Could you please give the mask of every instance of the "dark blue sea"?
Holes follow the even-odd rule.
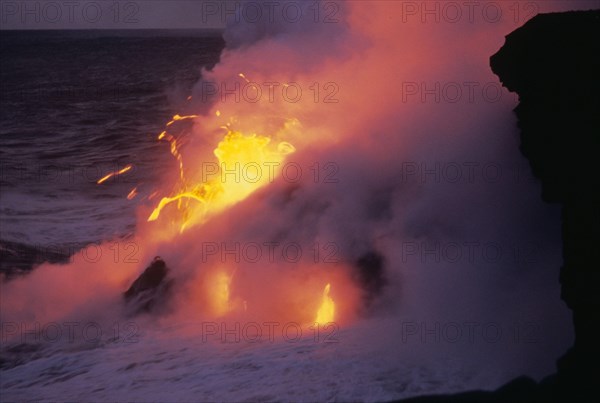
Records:
[[[19,249],[32,247],[38,250],[67,250],[109,238],[126,236],[134,230],[136,206],[152,192],[162,171],[174,163],[167,146],[155,139],[172,115],[179,113],[193,84],[199,80],[202,67],[209,68],[218,62],[224,43],[219,31],[2,31],[0,35],[0,217],[0,236],[3,258],[19,254]],[[104,175],[124,168],[128,164],[134,165],[131,170],[100,185],[96,183]],[[135,186],[139,194],[130,201],[126,197]]]

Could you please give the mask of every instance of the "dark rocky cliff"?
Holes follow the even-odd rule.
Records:
[[[600,11],[556,13],[538,15],[523,26],[507,36],[505,45],[491,59],[491,68],[498,76],[505,87],[519,95],[520,103],[515,110],[521,131],[521,151],[529,159],[534,174],[542,181],[544,201],[564,203],[596,197],[591,190],[600,183],[600,178],[597,174],[600,114],[598,109],[600,60],[600,42],[598,38],[600,18]]]
[[[600,10],[562,13],[540,14],[506,37],[506,43],[491,59],[491,68],[509,90],[518,93],[520,102],[515,111],[521,133],[521,152],[528,158],[534,174],[542,183],[542,197],[546,202],[562,204],[563,265],[560,273],[561,297],[572,311],[575,331],[575,345],[557,360],[557,373],[545,379],[538,384],[527,378],[518,378],[494,392],[473,391],[456,395],[423,397],[406,400],[414,402],[469,401],[488,402],[511,401],[556,401],[560,402],[599,401],[597,367],[600,360],[600,341],[597,336],[600,328],[600,186],[600,73]]]
[[[558,361],[557,392],[563,398],[587,399],[594,389],[596,366],[600,357],[600,340],[596,340],[600,322],[600,219],[600,106],[600,11],[587,11],[538,15],[521,28],[507,36],[505,45],[491,59],[491,68],[509,90],[518,93],[520,103],[515,110],[521,132],[521,150],[530,162],[533,172],[542,184],[542,196],[545,201],[562,204],[563,265],[560,270],[561,297],[573,312],[575,332],[575,345]]]

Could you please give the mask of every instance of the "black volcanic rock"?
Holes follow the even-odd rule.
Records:
[[[515,111],[519,120],[521,132],[521,151],[529,159],[533,172],[542,182],[544,200],[551,202],[564,202],[570,199],[588,198],[600,184],[600,177],[597,171],[598,147],[600,143],[600,112],[598,106],[600,83],[598,76],[600,69],[600,42],[599,38],[600,11],[540,14],[506,37],[506,43],[491,59],[491,68],[499,77],[505,87],[519,95],[520,102]],[[600,192],[596,192],[595,201],[599,200]]]
[[[491,67],[508,89],[519,94],[520,103],[515,110],[521,131],[521,150],[530,162],[533,172],[541,181],[544,201],[561,203],[563,207],[562,221],[563,255],[564,262],[560,276],[562,298],[573,312],[576,339],[573,348],[558,361],[557,392],[564,398],[587,398],[594,390],[595,378],[592,371],[600,360],[600,345],[596,339],[596,329],[600,329],[600,178],[598,169],[600,146],[600,10],[539,15],[506,38],[506,43],[500,51],[491,57]]]
[[[540,396],[537,384],[532,379],[525,377],[519,377],[508,383],[495,391],[471,391],[450,395],[439,395],[416,397],[402,400],[403,403],[441,403],[445,402],[462,403],[481,403],[520,402],[535,402],[552,401],[548,396]]]
[[[123,294],[128,308],[132,314],[137,314],[145,312],[152,312],[166,305],[169,299],[172,281],[167,280],[168,270],[166,264],[161,258],[157,256],[150,265],[132,284],[128,290]]]

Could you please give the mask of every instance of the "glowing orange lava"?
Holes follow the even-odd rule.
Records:
[[[130,200],[131,200],[136,197],[138,193],[137,192],[137,187],[134,187],[129,193],[127,196],[127,199]]]
[[[107,180],[114,176],[117,176],[127,172],[132,169],[132,165],[128,164],[127,166],[122,169],[121,170],[112,172],[106,175],[97,181],[97,184],[101,184]]]
[[[148,221],[156,221],[165,207],[174,201],[193,200],[197,202],[195,206],[179,203],[178,208],[182,210],[181,217],[180,231],[191,225],[202,223],[211,214],[221,211],[225,208],[246,198],[249,194],[273,180],[274,172],[274,167],[279,165],[287,155],[296,150],[290,143],[281,142],[275,147],[271,145],[271,138],[257,134],[245,135],[239,132],[229,130],[213,152],[219,163],[209,166],[215,170],[206,172],[202,182],[193,184],[187,184],[183,176],[183,164],[174,139],[169,134],[161,135],[171,141],[171,150],[180,162],[180,172],[182,183],[180,191],[172,196],[163,197],[157,206],[149,216]]]
[[[323,294],[322,301],[316,316],[315,322],[322,325],[335,321],[335,304],[333,300],[329,295],[331,286],[329,283],[325,287]]]

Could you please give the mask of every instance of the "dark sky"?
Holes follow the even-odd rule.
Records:
[[[299,1],[279,0],[259,0],[253,1],[233,0],[57,0],[0,0],[0,29],[207,29],[224,28],[227,17],[232,18],[237,13],[237,19],[248,20],[268,20],[280,17],[286,12],[293,14]],[[515,9],[521,10],[525,13],[532,9],[552,9],[554,5],[568,5],[574,9],[588,9],[600,7],[600,0],[549,0],[533,1],[523,0],[509,3],[500,3],[507,14],[512,14]],[[429,7],[435,4],[442,9],[448,2],[443,1],[437,2],[431,1]],[[333,3],[340,0],[324,0],[321,7],[326,7],[328,3]],[[490,1],[472,2],[481,5],[496,2]],[[421,1],[407,1],[418,6],[424,3]],[[454,2],[464,9],[464,2]]]
[[[145,0],[141,1],[119,0],[23,0],[0,0],[0,29],[201,29],[222,28],[228,11],[232,13],[235,9],[234,2],[199,0]]]

